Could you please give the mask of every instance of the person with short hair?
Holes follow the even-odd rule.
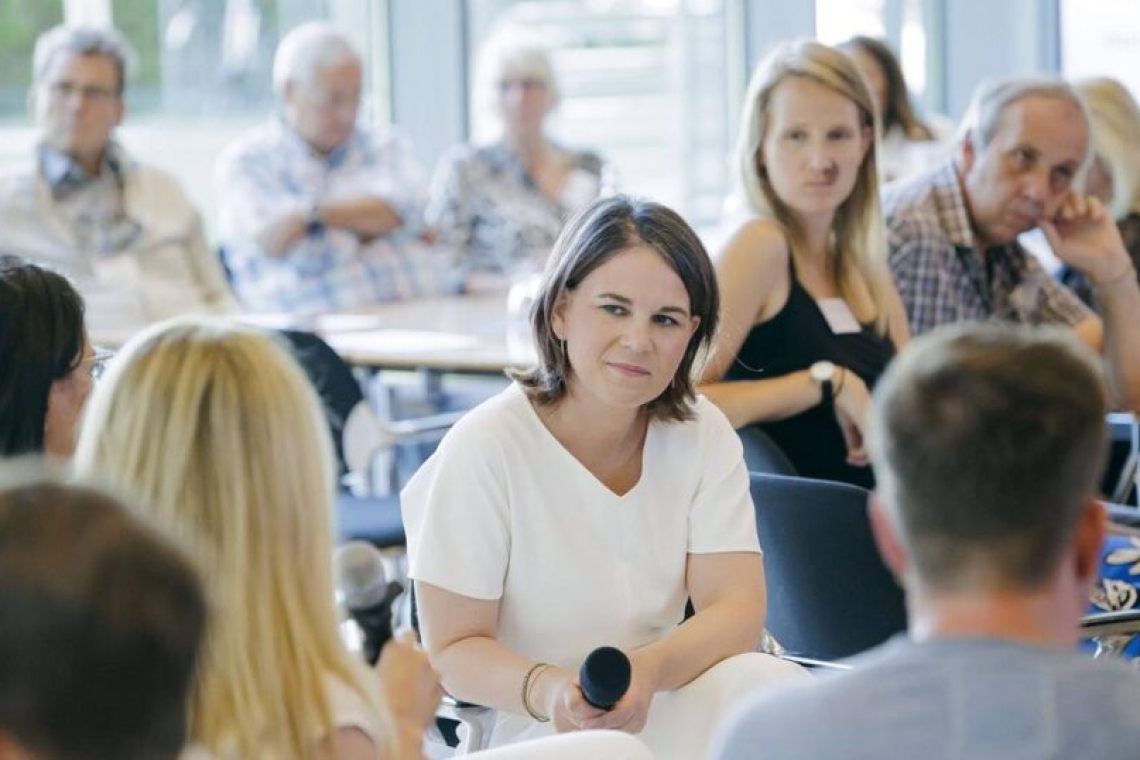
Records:
[[[1090,158],[1089,120],[1083,101],[1068,83],[1052,78],[1023,76],[985,82],[976,89],[952,158],[933,171],[889,188],[884,195],[890,246],[890,266],[915,335],[940,325],[965,320],[997,319],[1028,324],[1059,324],[1069,326],[1089,347],[1105,356],[1112,406],[1124,409],[1140,408],[1140,295],[1135,270],[1113,220],[1101,201],[1076,191],[1074,183]],[[1097,293],[1100,317],[1057,281],[1018,242],[1019,234],[1040,227],[1058,259],[1087,277]]]
[[[696,234],[675,212],[650,201],[615,196],[595,202],[567,223],[555,245],[532,314],[537,363],[514,374],[515,384],[464,416],[400,494],[424,642],[450,694],[500,711],[491,740],[494,745],[587,728],[612,728],[639,735],[659,759],[704,757],[718,712],[745,689],[799,673],[798,667],[756,653],[765,616],[765,583],[741,443],[719,409],[693,392],[692,369],[717,328],[719,296],[713,268]],[[589,653],[604,644],[624,651],[633,666],[628,691],[609,712],[589,705],[575,675]],[[689,599],[696,614],[684,619]]]
[[[864,446],[863,421],[871,387],[909,336],[905,315],[886,264],[885,228],[880,214],[873,99],[853,61],[842,52],[811,40],[781,45],[757,66],[746,97],[735,159],[750,213],[714,257],[723,303],[723,321],[702,380],[701,391],[722,410],[736,429],[754,424],[768,434],[801,476],[873,486]]]
[[[219,262],[207,243],[201,218],[174,177],[129,155],[114,135],[125,114],[124,91],[133,56],[127,41],[116,30],[63,25],[43,33],[37,40],[34,55],[34,81],[29,93],[29,105],[42,132],[34,157],[0,173],[0,253],[17,255],[66,272],[86,299],[92,328],[135,328],[178,314],[228,312],[236,308]]]
[[[715,759],[736,760],[762,755],[766,760],[833,758],[942,758],[1023,756],[1109,760],[1133,756],[1140,745],[1140,683],[1133,669],[1117,661],[1095,660],[1076,650],[1078,628],[1106,529],[1106,511],[1095,495],[1107,452],[1107,389],[1098,360],[1072,333],[1056,327],[1032,328],[990,322],[945,327],[914,340],[890,367],[874,393],[869,445],[880,488],[869,505],[872,529],[884,561],[904,586],[910,631],[849,661],[851,670],[759,697],[729,720]]]
[[[0,458],[29,454],[47,454],[60,459],[69,459],[74,449],[80,418],[95,377],[101,371],[107,356],[96,352],[88,339],[83,298],[63,275],[14,257],[0,256],[0,358]]]
[[[0,757],[33,760],[173,760],[179,756],[187,739],[187,699],[207,621],[207,605],[197,576],[180,552],[130,516],[117,499],[87,488],[42,481],[0,485]]]
[[[424,175],[407,140],[395,133],[375,134],[356,124],[364,80],[361,56],[344,34],[326,22],[312,22],[296,27],[281,40],[274,59],[273,83],[280,110],[269,122],[230,145],[218,161],[216,182],[220,201],[219,228],[235,291],[245,307],[255,311],[306,313],[359,309],[380,302],[435,294],[446,278],[423,229]]]
[[[477,113],[488,125],[479,145],[460,145],[441,157],[437,165],[426,216],[439,235],[439,242],[453,257],[461,288],[469,291],[504,286],[511,278],[541,271],[565,220],[608,190],[606,176],[610,170],[596,153],[564,147],[548,136],[548,122],[561,96],[548,50],[519,32],[500,31],[485,43],[476,62],[474,104]]]

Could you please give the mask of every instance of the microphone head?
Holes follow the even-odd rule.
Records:
[[[384,601],[388,594],[388,581],[381,554],[372,544],[362,541],[351,541],[338,547],[334,554],[334,559],[337,587],[343,597],[344,604],[349,609],[367,609]]]
[[[592,705],[601,709],[609,710],[624,696],[630,685],[631,673],[631,665],[627,656],[619,649],[609,646],[597,648],[586,657],[580,669],[579,680],[584,697]]]

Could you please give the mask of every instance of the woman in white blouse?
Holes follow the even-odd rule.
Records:
[[[739,695],[799,670],[756,651],[766,611],[765,583],[741,443],[721,412],[693,392],[692,368],[716,329],[719,299],[713,267],[696,235],[678,215],[660,205],[618,197],[598,201],[569,222],[557,241],[532,315],[538,364],[515,376],[515,384],[465,416],[401,494],[424,641],[447,690],[461,699],[491,706],[500,711],[491,742],[496,745],[556,732],[605,727],[639,734],[658,758],[703,758],[717,721]],[[610,712],[588,704],[575,675],[592,649],[609,645],[626,652],[633,668],[629,689]],[[686,600],[691,600],[695,614],[684,620]]]
[[[461,290],[474,290],[501,286],[514,275],[540,270],[566,218],[601,195],[605,170],[602,160],[592,152],[571,150],[552,141],[546,133],[547,122],[560,97],[548,53],[531,43],[500,35],[486,44],[476,68],[476,105],[484,107],[490,143],[458,146],[441,158],[432,185],[427,221],[438,230],[440,244],[451,250]]]

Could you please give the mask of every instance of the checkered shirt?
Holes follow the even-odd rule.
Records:
[[[975,249],[965,200],[952,162],[947,162],[936,170],[889,189],[884,195],[884,207],[887,218],[890,268],[906,309],[912,334],[917,335],[946,323],[991,318],[1030,324],[1058,323],[1072,326],[1093,314],[1073,293],[1051,277],[1017,242],[986,249],[981,257]]]
[[[427,180],[406,139],[390,134],[378,138],[360,129],[344,144],[327,156],[319,156],[278,118],[230,146],[219,161],[217,176],[220,212],[219,227],[234,289],[247,310],[304,313],[356,310],[378,302],[435,294],[444,276],[440,273],[441,252],[419,240]],[[372,195],[391,205],[404,221],[400,229],[366,243],[348,229],[329,228],[294,243],[281,258],[264,255],[253,238],[266,223],[292,210],[306,210],[316,203],[363,195]]]

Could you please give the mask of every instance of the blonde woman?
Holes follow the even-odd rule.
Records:
[[[780,46],[760,64],[750,83],[735,156],[750,215],[733,233],[714,259],[722,297],[722,327],[712,348],[701,389],[737,428],[757,423],[775,440],[801,475],[871,486],[872,478],[862,440],[870,387],[909,337],[904,310],[886,265],[886,242],[878,195],[872,96],[852,60],[839,51],[808,40]]]
[[[338,640],[332,576],[333,460],[326,421],[305,376],[284,348],[264,333],[219,322],[179,321],[155,327],[126,346],[93,396],[75,460],[80,475],[100,480],[137,500],[154,523],[187,549],[203,574],[213,610],[203,661],[191,699],[190,739],[219,758],[420,758],[423,735],[442,693],[424,654],[405,640],[386,648],[375,673]],[[617,757],[642,758],[627,745],[602,744]],[[551,757],[589,756],[600,749],[588,745],[576,755],[572,750]]]
[[[368,757],[372,747],[391,757],[418,757],[420,737],[439,697],[429,671],[409,648],[385,664],[413,670],[398,703],[377,692],[382,679],[371,673],[339,641],[331,570],[333,469],[326,424],[307,380],[283,348],[261,333],[206,323],[180,322],[150,331],[124,349],[111,374],[93,397],[76,457],[79,474],[100,480],[137,500],[154,523],[188,549],[203,574],[214,610],[203,661],[191,700],[191,739],[219,757]]]

